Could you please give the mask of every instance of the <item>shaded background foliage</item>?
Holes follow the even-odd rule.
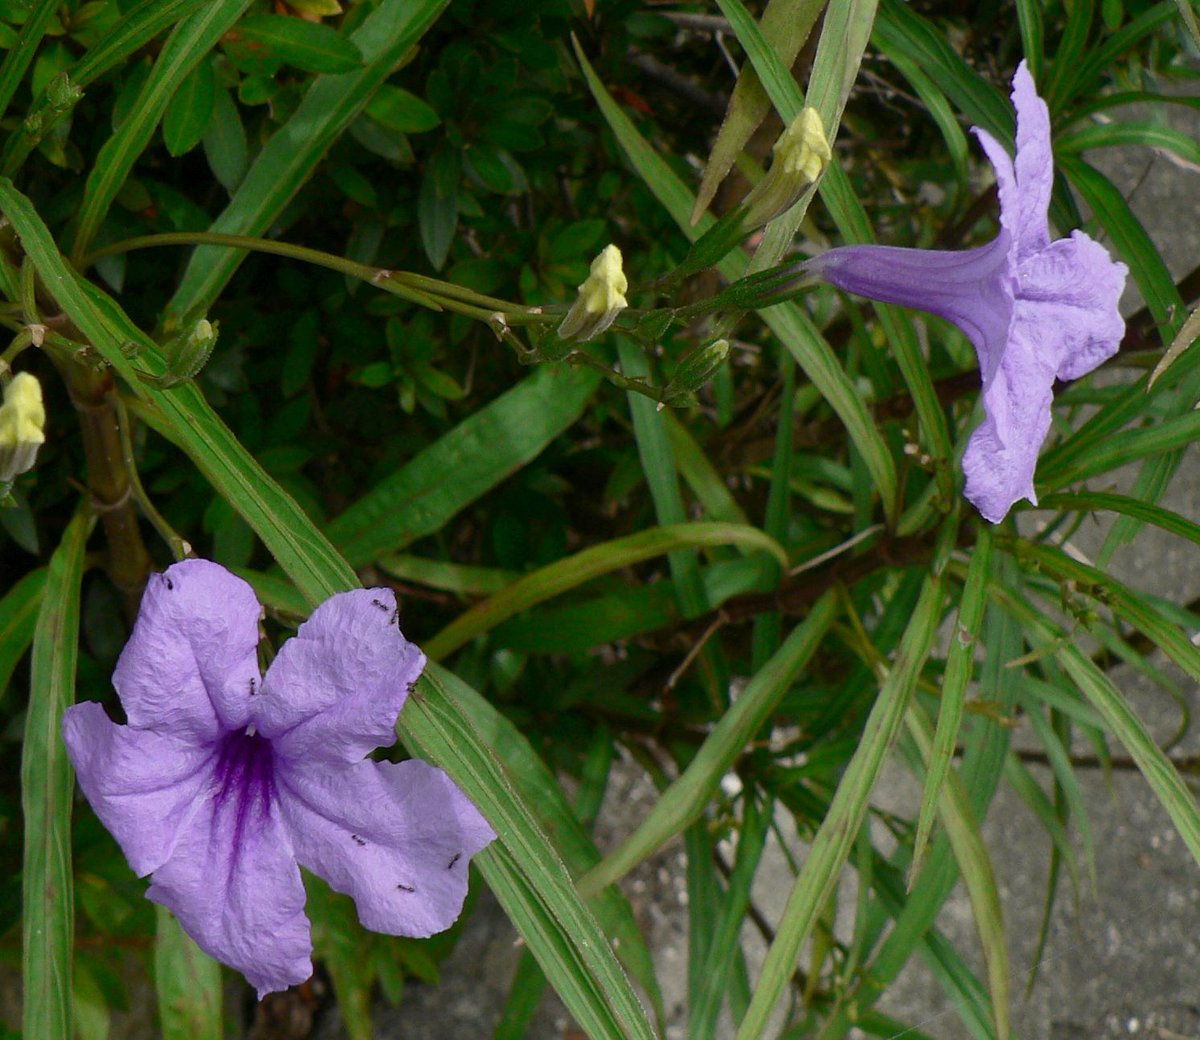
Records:
[[[1152,144],[1194,163],[1197,145],[1117,106],[1191,88],[1197,49],[1174,2],[941,2],[853,4],[854,26],[875,23],[837,138],[836,158],[879,241],[957,249],[993,235],[997,208],[966,125],[1012,132],[1005,95],[1013,66],[1027,56],[1051,107],[1061,168],[1052,215],[1062,231],[1085,222],[1127,262],[1145,301],[1103,386],[1084,380],[1061,395],[1060,453],[1041,472],[1048,491],[1106,489],[1118,464],[1148,457],[1157,468],[1127,498],[1055,500],[1043,529],[1012,521],[992,535],[951,496],[923,513],[915,505],[954,469],[913,407],[913,388],[888,348],[899,335],[919,344],[932,396],[956,442],[968,428],[978,385],[970,346],[944,324],[899,316],[897,334],[869,309],[821,288],[802,301],[854,393],[868,402],[913,524],[897,525],[859,444],[793,358],[805,358],[751,314],[737,325],[732,358],[688,405],[666,411],[578,368],[570,392],[547,392],[485,320],[424,307],[348,274],[280,256],[250,253],[210,307],[180,313],[177,293],[191,250],[182,244],[94,253],[137,236],[206,232],[229,206],[271,137],[289,129],[316,77],[350,75],[363,66],[352,36],[382,3],[251,3],[200,62],[174,82],[159,125],[80,253],[75,235],[110,142],[132,118],[168,30],[198,5],[162,0],[32,4],[0,1],[0,39],[13,69],[29,19],[53,9],[5,114],[1,163],[60,246],[162,349],[141,343],[134,363],[151,367],[200,316],[220,324],[220,341],[194,382],[243,447],[351,561],[363,583],[396,586],[409,638],[431,647],[468,607],[534,574],[532,607],[491,619],[438,657],[502,714],[480,741],[505,763],[523,805],[551,771],[580,784],[577,804],[534,810],[559,850],[595,816],[614,755],[629,754],[663,787],[695,762],[706,811],[666,807],[656,841],[686,831],[694,932],[689,970],[696,1023],[708,957],[731,959],[745,894],[712,866],[715,839],[734,836],[748,877],[775,805],[791,814],[805,840],[816,836],[889,682],[936,715],[951,672],[960,709],[974,654],[930,645],[945,618],[979,636],[981,692],[967,701],[961,786],[982,815],[1009,751],[998,723],[1036,714],[1057,770],[1049,793],[1028,794],[1055,847],[1050,890],[1078,857],[1065,835],[1074,813],[1067,751],[1077,730],[1108,754],[1096,706],[1108,662],[1129,660],[1152,672],[1155,646],[1197,677],[1193,614],[1116,585],[1058,548],[1091,511],[1108,509],[1200,542],[1195,524],[1153,506],[1193,432],[1184,413],[1197,396],[1194,359],[1181,362],[1155,396],[1126,393],[1182,321],[1191,281],[1179,292],[1123,201],[1080,157],[1090,147]],[[293,193],[264,234],[375,268],[423,274],[519,306],[565,306],[606,242],[621,245],[635,310],[656,305],[650,283],[684,259],[688,239],[663,203],[669,173],[697,185],[740,66],[765,68],[752,40],[730,29],[728,5],[455,0],[443,9],[325,152],[291,173]],[[20,964],[20,891],[24,858],[19,769],[38,582],[86,487],[105,502],[73,418],[83,390],[55,373],[76,363],[28,349],[16,366],[39,375],[47,397],[48,443],[0,516],[5,741],[0,803],[0,929],[9,961]],[[276,638],[307,611],[315,585],[278,553],[239,499],[164,435],[127,377],[106,383],[117,360],[96,342],[82,360],[98,368],[100,398],[125,397],[136,467],[148,498],[195,552],[247,573],[269,605]],[[903,892],[916,821],[875,814],[901,851],[880,852],[865,829],[851,857],[868,887],[851,936],[820,933],[793,1026],[844,1035],[855,1002],[879,1036],[899,1027],[868,1009],[927,929],[884,943],[885,923],[915,905],[930,924],[949,887],[937,879]],[[114,949],[147,966],[168,940],[111,839],[80,804],[72,822],[77,934],[74,1005],[81,1036],[106,1036],[109,1011],[127,1003]],[[168,563],[172,547],[143,519],[144,559],[97,535],[88,543],[73,697],[115,703],[109,682],[147,566]],[[399,1000],[406,974],[430,980],[454,935],[423,942],[360,938],[347,905],[317,894],[316,933],[351,1031],[363,1036],[372,985]],[[633,318],[588,348],[594,359],[663,387],[709,331],[702,318],[648,331]],[[703,520],[759,528],[785,548],[794,576],[732,535],[698,556],[679,541],[638,557],[617,540],[663,525]],[[160,31],[116,59],[53,126],[45,105],[124,22],[162,10]],[[976,1036],[1003,1035],[1003,988],[943,950],[944,977]],[[446,457],[437,450],[518,385],[529,392],[505,414],[532,439],[523,457],[510,460],[485,433]],[[769,685],[773,724],[715,755],[713,726],[730,716],[730,691]],[[770,112],[712,207],[727,210],[759,175],[783,122]],[[593,546],[609,554],[603,574],[553,597],[535,592],[544,568]],[[847,234],[831,207],[815,205],[798,230],[806,254]],[[831,633],[775,675],[793,624],[817,617]],[[606,118],[571,51],[571,33],[629,123]],[[1166,431],[1122,453],[1102,436],[1105,424]],[[833,11],[799,51],[792,75],[807,85]],[[712,269],[686,282],[674,304],[711,298],[724,282]],[[938,868],[987,882],[986,864],[955,847]],[[432,505],[387,493],[403,475],[445,494]],[[29,244],[10,232],[4,239],[8,288]],[[736,971],[726,1000],[740,1022],[752,996]],[[630,161],[632,133],[651,141],[661,168]],[[16,292],[2,315],[15,334],[32,319]],[[583,836],[569,869],[582,876],[600,857]],[[732,765],[742,788],[732,796],[716,783]],[[895,654],[902,643],[916,662],[909,676]],[[1175,793],[1176,821],[1196,811]],[[1085,629],[1095,656],[1072,649]],[[517,985],[538,986],[530,960]]]

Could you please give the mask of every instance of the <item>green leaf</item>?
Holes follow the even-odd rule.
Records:
[[[573,876],[581,874],[600,860],[600,855],[577,814],[570,806],[553,774],[517,727],[475,690],[463,683],[453,690],[457,704],[481,740],[499,759],[525,805],[529,806]],[[608,934],[613,937],[617,954],[649,996],[659,1019],[663,1016],[662,999],[652,961],[629,903],[618,889],[610,887],[589,900],[589,905]],[[610,755],[612,748],[609,742],[606,746]]]
[[[191,150],[206,133],[213,115],[216,90],[215,76],[210,62],[202,61],[184,78],[165,110],[162,127],[164,142],[169,153],[176,158]]]
[[[1164,343],[1168,342],[1183,322],[1186,312],[1174,282],[1159,252],[1121,193],[1110,180],[1090,165],[1075,157],[1067,155],[1059,159],[1059,167],[1090,207],[1101,225],[1109,235],[1122,260],[1126,262],[1158,326],[1164,333]]]
[[[938,793],[938,809],[966,888],[984,952],[997,1038],[1007,1040],[1009,1034],[1009,988],[1010,966],[995,873],[976,817],[957,774],[951,772],[945,777]],[[918,702],[912,700],[905,716],[905,723],[918,753],[912,757],[927,764],[932,763],[934,732],[930,721]],[[980,594],[972,603],[973,610],[981,617],[986,579]]]
[[[951,639],[941,686],[940,706],[932,749],[925,757],[928,763],[908,879],[910,892],[923,864],[926,848],[944,782],[949,773],[957,744],[965,695],[973,673],[976,644],[982,625],[987,585],[992,573],[992,540],[990,528],[981,525],[963,587],[957,619]]]
[[[46,580],[46,569],[40,568],[31,572],[10,588],[0,601],[0,698],[6,690],[13,671],[31,642]]]
[[[1078,561],[1059,548],[1046,544],[1022,540],[1015,547],[1018,558],[1032,562],[1040,569],[1060,582],[1074,582],[1083,594],[1089,595],[1108,606],[1116,615],[1152,640],[1164,653],[1196,680],[1200,680],[1200,651],[1183,632],[1160,614],[1148,600],[1122,583],[1111,578],[1101,570]]]
[[[0,117],[5,114],[13,97],[24,78],[27,70],[37,54],[43,37],[60,6],[59,0],[37,0],[26,5],[29,9],[21,28],[18,44],[6,53],[0,69]]]
[[[750,903],[751,889],[766,841],[775,803],[771,799],[761,808],[751,795],[745,799],[745,810],[732,871],[716,923],[711,932],[705,957],[698,974],[704,981],[696,1000],[689,1003],[688,1040],[709,1040],[717,1034],[717,1021],[741,940],[740,932]]]
[[[365,565],[383,554],[398,551],[420,537],[442,529],[451,517],[538,455],[556,437],[579,417],[600,380],[592,371],[543,365],[525,380],[463,421],[392,475],[385,478],[329,525],[328,533],[354,567]]]
[[[1054,655],[1071,678],[1104,719],[1106,725],[1126,748],[1172,820],[1192,855],[1200,862],[1200,815],[1195,798],[1171,762],[1159,747],[1124,697],[1104,672],[1071,642],[1062,640],[1063,633],[1049,623],[1023,599],[993,585],[992,594],[1035,635],[1041,645],[1054,649]]]
[[[1200,525],[1162,507],[1129,496],[1103,492],[1082,492],[1078,493],[1055,493],[1039,500],[1039,509],[1056,510],[1109,511],[1150,523],[1168,532],[1200,544]]]
[[[205,154],[215,177],[228,192],[234,193],[245,176],[248,166],[248,143],[238,107],[226,89],[220,87],[214,93],[210,124],[204,130],[202,138]]]
[[[1148,426],[1124,432],[1119,438],[1108,438],[1101,444],[1084,453],[1047,453],[1037,475],[1038,484],[1049,489],[1079,482],[1098,475],[1106,474],[1126,463],[1149,457],[1155,457],[1190,444],[1200,438],[1200,412],[1191,411],[1182,415]],[[1063,449],[1071,447],[1070,442]]]
[[[760,316],[787,347],[807,375],[846,426],[851,439],[863,457],[878,490],[886,514],[892,518],[897,507],[898,483],[894,462],[858,390],[841,367],[834,352],[803,309],[789,302],[762,310]],[[709,218],[702,219],[694,229],[689,222],[693,197],[672,169],[643,138],[605,88],[576,42],[576,54],[590,89],[610,127],[643,180],[683,230],[693,241],[714,222]],[[744,274],[745,256],[735,251],[718,266],[723,276],[732,282]]]
[[[1054,150],[1057,155],[1074,155],[1089,149],[1138,146],[1171,153],[1193,165],[1200,165],[1200,144],[1190,135],[1166,126],[1150,122],[1122,121],[1087,126],[1055,137]]]
[[[252,0],[212,0],[177,26],[164,44],[148,77],[139,92],[130,113],[100,150],[84,188],[84,197],[79,209],[72,254],[76,261],[82,258],[137,159],[151,141],[154,131],[180,84],[238,19]]]
[[[771,659],[758,671],[730,708],[724,713],[682,774],[665,790],[633,835],[578,881],[579,891],[585,895],[597,892],[616,881],[700,817],[723,778],[749,742],[774,711],[796,676],[816,651],[836,615],[834,595],[827,593],[815,604],[804,621],[798,624]]]
[[[422,99],[403,89],[390,84],[383,84],[366,107],[366,113],[383,126],[398,133],[408,134],[425,132],[438,126],[441,121],[436,111]]]
[[[456,233],[459,213],[459,182],[461,174],[461,153],[455,148],[443,145],[431,158],[426,166],[418,198],[417,214],[421,240],[430,263],[438,271],[444,266]]]
[[[430,660],[440,660],[471,640],[519,612],[587,582],[601,575],[686,547],[724,545],[736,545],[744,551],[765,551],[775,556],[784,569],[788,564],[787,555],[774,539],[753,527],[718,523],[684,523],[653,528],[593,546],[526,575],[489,599],[477,604],[425,643],[424,648]]]
[[[436,665],[428,667],[401,715],[405,730],[422,753],[447,769],[496,830],[499,838],[473,860],[585,1034],[598,1040],[653,1040],[653,1032],[602,931],[581,900],[561,859],[521,799],[515,797],[498,762],[475,731],[460,702],[468,696],[460,679]]]
[[[921,68],[937,86],[971,121],[1002,141],[1012,141],[1014,129],[1014,115],[1004,94],[972,68],[955,49],[946,35],[900,0],[881,0],[872,40],[885,55],[900,53]]]
[[[94,347],[137,394],[139,415],[183,449],[215,488],[240,512],[312,605],[334,593],[357,586],[355,575],[291,497],[262,469],[209,406],[193,381],[160,391],[141,376],[160,377],[166,369],[156,343],[135,327],[118,305],[99,289],[83,281],[63,260],[48,230],[25,197],[7,181],[0,179],[0,206],[21,237],[22,243],[50,292]],[[125,345],[130,342],[139,344],[137,363],[126,355]]]
[[[82,89],[127,59],[170,25],[202,8],[208,0],[142,0],[123,14],[115,27],[90,48],[69,71],[72,83]]]
[[[726,110],[726,114],[706,166],[692,211],[690,223],[696,224],[712,199],[772,105],[753,64],[742,66]],[[790,68],[825,5],[827,0],[768,0],[760,25],[761,33],[783,66]]]
[[[222,995],[220,965],[200,950],[171,913],[164,906],[157,906],[157,933],[154,950],[154,971],[160,1022],[163,1040],[221,1040],[223,1034],[221,1012]]]
[[[25,1037],[72,1037],[74,906],[70,824],[73,776],[61,735],[64,710],[74,702],[80,618],[80,591],[86,543],[95,521],[93,514],[81,507],[72,519],[48,566],[33,642],[30,694],[21,757],[21,788],[24,829],[23,900],[23,1029]]]
[[[661,410],[646,396],[630,391],[627,395],[639,457],[648,483],[658,523],[665,525],[677,525],[686,522],[687,515]],[[686,618],[699,616],[708,608],[695,554],[689,551],[675,551],[667,557],[681,611]],[[623,336],[618,338],[618,350],[622,371],[627,377],[647,379],[650,374],[648,360],[639,346]]]
[[[299,69],[318,73],[337,74],[358,71],[364,63],[363,55],[352,39],[343,36],[330,26],[294,17],[267,14],[246,16],[226,37],[226,46],[235,54],[244,52],[275,59]]]
[[[896,737],[941,620],[941,589],[938,580],[926,577],[893,665],[880,689],[854,753],[841,778],[829,808],[819,828],[789,896],[747,1012],[737,1032],[737,1040],[755,1040],[762,1035],[777,1000],[790,981],[802,943],[811,933],[818,915],[828,902],[867,811],[869,799],[884,760]]]
[[[367,67],[346,75],[316,78],[294,112],[263,146],[230,202],[209,229],[215,232],[259,236],[265,233],[340,135],[351,125],[378,88],[400,64],[445,7],[449,0],[383,0],[349,37],[363,55]],[[193,252],[179,286],[168,305],[167,314],[176,316],[207,311],[244,259],[245,251],[216,247],[200,247]]]

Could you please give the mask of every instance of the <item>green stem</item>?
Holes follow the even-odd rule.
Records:
[[[499,313],[507,324],[526,324],[545,323],[548,317],[538,308],[527,308],[459,286],[410,272],[396,271],[360,263],[326,252],[295,244],[248,236],[208,232],[176,232],[134,237],[94,250],[81,261],[81,270],[85,270],[102,257],[150,247],[178,245],[203,245],[222,246],[283,256],[326,268],[366,282],[432,310],[448,309],[487,322]]]
[[[191,545],[174,530],[154,505],[144,488],[137,467],[132,442],[130,418],[122,397],[119,393],[114,395],[123,460],[130,484],[133,497],[144,515],[158,533],[168,544],[176,561],[190,557],[193,552]]]

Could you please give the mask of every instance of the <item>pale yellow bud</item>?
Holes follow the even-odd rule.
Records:
[[[10,482],[18,475],[32,469],[38,449],[45,439],[44,431],[45,416],[40,385],[34,376],[23,372],[15,376],[5,391],[3,403],[0,407],[0,482]]]
[[[798,201],[805,188],[816,181],[833,156],[819,112],[814,107],[806,107],[780,136],[773,148],[774,158],[769,170],[745,199],[744,229],[760,227],[784,212]]]
[[[784,173],[794,176],[798,175],[805,185],[815,182],[832,156],[819,112],[811,106],[805,108],[780,137],[774,146],[775,162],[782,165]]]
[[[578,288],[578,297],[556,332],[561,339],[588,340],[605,331],[628,304],[624,294],[629,286],[623,271],[621,253],[615,245],[609,244],[592,262],[588,277]]]

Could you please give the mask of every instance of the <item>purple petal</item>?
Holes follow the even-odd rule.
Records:
[[[1017,115],[1015,170],[1017,189],[1017,231],[1015,235],[1017,253],[1020,258],[1044,247],[1050,242],[1047,216],[1053,184],[1053,161],[1050,120],[1047,106],[1038,94],[1026,62],[1022,61],[1017,68],[1013,82],[1012,99]]]
[[[1036,504],[1033,480],[1038,454],[1050,426],[1054,371],[1052,338],[1055,330],[1041,325],[1036,317],[1018,307],[998,369],[990,379],[985,377],[982,397],[986,418],[972,434],[962,462],[966,478],[965,495],[988,521],[999,524],[1014,503],[1025,498]]]
[[[1002,144],[982,128],[972,128],[995,172],[1001,211],[1001,224],[1011,235],[1016,257],[1021,258],[1046,246],[1050,240],[1047,214],[1053,183],[1053,159],[1048,108],[1038,95],[1026,63],[1022,62],[1018,68],[1013,83],[1012,99],[1017,112],[1016,151],[1015,164]]]
[[[151,730],[137,730],[113,723],[98,703],[86,702],[67,709],[63,721],[63,737],[82,790],[101,821],[116,838],[136,874],[143,876],[157,869],[172,855],[180,830],[186,827],[199,806],[202,793],[211,785],[214,749]]]
[[[421,938],[446,929],[460,915],[467,888],[468,859],[495,838],[494,832],[468,799],[442,770],[416,760],[398,764],[363,762],[335,772],[310,770],[303,764],[289,765],[279,770],[280,804],[300,863],[325,879],[336,890],[353,896],[362,925],[373,931]]]
[[[144,595],[135,628],[119,659],[112,679],[133,729],[152,729],[198,743],[212,742],[223,729],[239,729],[246,724],[249,680],[258,676],[257,659],[258,625],[261,609],[249,585],[213,562],[190,558],[151,578]]]
[[[982,369],[999,362],[992,355],[997,344],[1002,347],[1011,315],[1008,234],[1004,232],[990,244],[966,251],[939,251],[871,245],[857,245],[834,248],[808,261],[807,268],[838,288],[869,298],[923,310],[953,322],[969,337],[979,353]]]
[[[1019,202],[1019,192],[1016,175],[1011,157],[1002,144],[984,129],[973,126],[972,130],[994,170],[1001,213],[1000,218],[1001,226],[1009,233],[1013,240],[1019,239],[1021,226],[1018,218]]]
[[[1124,264],[1113,261],[1105,249],[1081,231],[1075,231],[1070,238],[1053,242],[1042,251],[1023,260],[1019,266],[1020,290],[1019,309],[1036,309],[1038,322],[1046,329],[1053,329],[1057,379],[1069,380],[1087,374],[1117,352],[1126,326],[1117,307],[1128,271]]]
[[[411,688],[424,668],[425,655],[402,635],[397,625],[395,597],[391,590],[375,588],[342,593],[327,599],[281,648],[270,667],[255,705],[257,729],[272,740],[287,759],[343,764],[361,761],[373,748],[394,744],[396,720]]]
[[[203,800],[194,818],[180,835],[172,857],[155,872],[146,897],[171,909],[186,931],[206,953],[241,972],[262,996],[306,980],[312,974],[310,925],[304,913],[305,892],[286,828],[279,817],[278,806],[267,804],[243,790],[225,790]]]

